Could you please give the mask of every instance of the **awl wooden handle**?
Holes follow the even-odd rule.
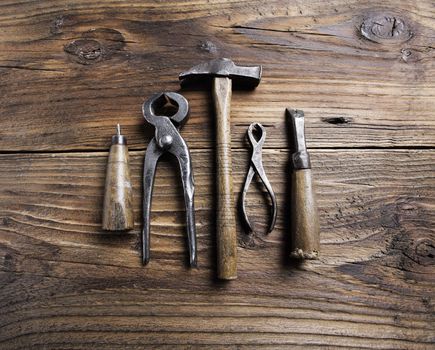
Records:
[[[106,175],[102,228],[109,231],[124,231],[133,229],[134,225],[132,194],[132,188],[130,178],[128,155],[128,150],[125,137],[121,135],[118,130],[118,135],[113,136],[109,154]]]
[[[215,77],[213,85],[213,96],[215,105],[216,125],[216,146],[217,180],[217,260],[218,279],[231,280],[237,278],[237,240],[235,214],[235,210],[233,196],[232,173],[231,144],[230,121],[230,108],[232,85],[231,79],[223,77]]]

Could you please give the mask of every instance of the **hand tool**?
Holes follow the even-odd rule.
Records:
[[[320,232],[318,213],[314,190],[313,190],[310,158],[306,148],[304,129],[304,112],[300,110],[285,109],[291,129],[290,134],[294,141],[294,152],[291,156],[291,162],[293,170],[291,177],[291,220],[292,242],[292,248],[290,256],[297,259],[318,259],[320,245],[319,230]]]
[[[262,148],[266,138],[266,130],[260,123],[252,123],[247,130],[247,135],[253,151],[251,157],[249,170],[247,175],[245,181],[241,197],[241,205],[244,221],[250,232],[254,231],[253,230],[247,215],[245,203],[248,190],[253,178],[256,173],[267,190],[271,199],[272,207],[272,216],[267,233],[271,232],[275,226],[277,214],[277,204],[275,195],[263,167],[262,160]],[[254,130],[256,130],[259,135],[258,142],[254,135]]]
[[[109,231],[124,231],[132,229],[134,225],[134,221],[132,203],[132,188],[130,178],[129,164],[127,142],[125,136],[121,135],[120,126],[118,123],[117,128],[117,134],[113,136],[109,154],[106,176],[104,202],[102,228]]]
[[[194,185],[193,172],[190,154],[187,145],[181,136],[179,130],[187,120],[189,107],[187,101],[182,95],[172,92],[162,92],[154,95],[144,103],[142,109],[145,120],[155,127],[155,135],[150,141],[145,154],[143,183],[144,189],[143,208],[144,212],[143,217],[142,246],[143,260],[143,264],[148,264],[150,257],[150,215],[153,186],[154,182],[156,167],[159,159],[163,154],[168,153],[174,155],[178,161],[180,169],[184,194],[187,226],[190,266],[197,266],[197,258],[196,233],[194,215]],[[156,115],[156,111],[169,103],[179,108],[174,115],[168,116]]]
[[[204,80],[211,77],[213,81],[212,88],[215,110],[217,178],[217,223],[218,279],[231,280],[237,278],[237,241],[232,181],[231,144],[230,121],[230,105],[232,90],[232,80],[235,86],[245,89],[254,88],[259,84],[261,77],[261,66],[246,67],[236,66],[230,59],[222,58],[200,64],[179,75],[182,85],[186,85],[186,82],[194,82]]]

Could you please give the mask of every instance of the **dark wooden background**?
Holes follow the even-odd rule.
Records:
[[[435,239],[435,78],[435,4],[431,0],[403,1],[320,0],[172,1],[59,1],[3,0],[0,9],[0,349],[85,349],[214,348],[277,348],[434,349]],[[263,64],[264,76],[255,92],[233,92],[232,127],[235,193],[237,199],[247,169],[249,149],[244,137],[247,126],[255,120],[268,128],[263,161],[280,203],[276,231],[265,236],[268,215],[262,187],[251,187],[248,208],[258,233],[248,236],[239,228],[239,280],[224,284],[215,280],[215,204],[214,129],[210,92],[183,91],[191,105],[191,116],[182,133],[191,148],[196,180],[196,213],[199,249],[199,269],[187,268],[182,192],[175,164],[167,160],[160,163],[156,181],[152,214],[151,261],[148,267],[141,267],[139,247],[142,159],[153,128],[145,127],[140,105],[154,92],[179,89],[177,74],[195,64],[216,57],[230,57],[239,64]],[[289,146],[284,117],[284,107],[303,108],[320,209],[322,259],[298,265],[288,260],[287,190]],[[103,234],[100,227],[107,148],[118,121],[129,141],[135,208],[135,230],[122,236]]]

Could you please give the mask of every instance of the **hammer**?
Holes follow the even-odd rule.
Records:
[[[230,120],[230,109],[232,89],[232,80],[235,86],[246,90],[255,88],[260,82],[262,70],[261,66],[237,66],[230,59],[221,58],[197,65],[178,76],[184,86],[187,82],[208,80],[212,77],[212,93],[215,107],[216,127],[217,196],[217,239],[218,279],[231,280],[237,278],[237,241],[234,204],[233,199],[231,145]]]

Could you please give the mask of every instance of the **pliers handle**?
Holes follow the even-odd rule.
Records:
[[[175,156],[179,164],[183,188],[185,204],[189,250],[190,266],[197,266],[197,253],[196,234],[194,214],[194,185],[193,172],[190,154],[187,145],[181,136],[179,130],[186,121],[188,114],[188,102],[182,95],[171,92],[164,92],[152,96],[149,100],[144,103],[142,108],[144,117],[149,123],[155,126],[155,135],[150,141],[145,154],[143,182],[144,189],[143,208],[142,255],[142,260],[143,264],[148,264],[150,257],[150,216],[153,188],[156,169],[159,158],[165,153],[169,153]],[[177,105],[178,109],[176,113],[172,116],[161,116],[155,114],[155,109],[161,107],[168,102]]]
[[[249,127],[247,133],[248,139],[252,147],[252,153],[250,161],[250,165],[248,173],[246,177],[241,197],[241,205],[244,221],[250,232],[254,231],[248,217],[245,203],[248,190],[253,178],[256,173],[267,190],[271,199],[272,205],[271,221],[268,230],[268,234],[272,231],[275,225],[277,216],[277,205],[276,198],[271,185],[264,170],[262,162],[262,148],[266,138],[266,130],[260,123],[252,123]],[[257,140],[254,135],[254,130],[256,130],[260,135],[259,139]]]

